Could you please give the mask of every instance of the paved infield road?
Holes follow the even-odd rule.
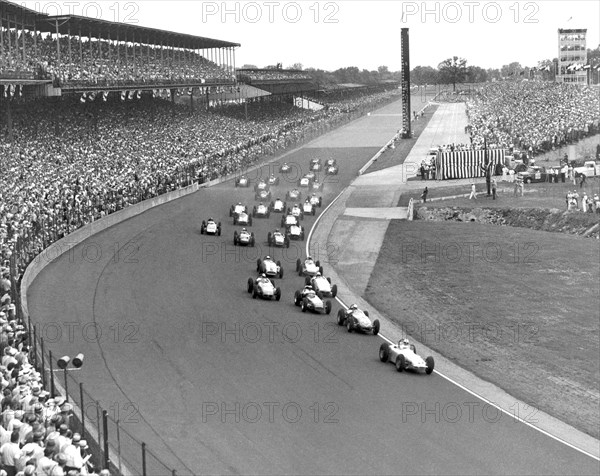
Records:
[[[253,206],[253,189],[236,189],[230,181],[154,209],[101,233],[58,260],[41,273],[29,290],[29,309],[34,321],[44,323],[40,329],[54,355],[86,353],[86,362],[78,376],[105,407],[122,408],[130,401],[139,409],[123,426],[181,474],[598,474],[598,462],[494,410],[437,375],[397,374],[393,366],[378,362],[379,337],[349,333],[335,324],[336,301],[330,316],[305,314],[293,305],[293,294],[304,282],[294,273],[296,256],[302,256],[303,242],[293,243],[289,250],[268,250],[265,235],[279,225],[279,215],[255,220],[256,248],[233,247],[233,227],[228,207],[237,200]],[[348,126],[345,142],[337,130],[335,144],[358,145],[351,148],[303,149],[285,158],[306,168],[310,156],[336,156],[342,171],[323,191],[324,206],[356,176],[356,172],[377,150],[366,136],[364,142],[358,135],[375,120],[390,138],[399,126],[366,116]],[[246,280],[256,275],[256,257],[267,254],[283,261],[284,278],[276,281],[283,291],[281,302],[253,300],[246,291]],[[200,235],[200,221],[211,216],[224,224],[221,238]],[[274,193],[282,196],[292,186],[283,180]],[[381,109],[385,113],[400,113],[399,102]],[[307,216],[302,223],[308,232],[315,218]],[[92,322],[103,336],[87,332]],[[65,331],[56,338],[56,327]]]

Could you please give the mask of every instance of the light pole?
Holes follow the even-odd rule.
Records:
[[[65,396],[67,403],[69,398],[68,389],[68,382],[67,378],[68,366],[72,359],[68,356],[63,356],[58,360],[57,364],[60,369],[64,370],[64,376]],[[73,358],[72,363],[73,367],[79,369],[83,364],[84,356],[81,352]]]

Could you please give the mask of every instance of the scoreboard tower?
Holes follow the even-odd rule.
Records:
[[[409,39],[408,28],[401,28],[401,82],[402,104],[402,138],[411,138],[411,118],[410,85],[410,72],[409,49]]]

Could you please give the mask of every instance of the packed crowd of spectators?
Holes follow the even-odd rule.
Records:
[[[266,81],[271,81],[275,80],[278,81],[301,80],[311,80],[312,76],[308,73],[303,71],[287,71],[274,69],[272,70],[237,70],[238,80],[247,82]]]
[[[596,89],[551,82],[512,82],[490,83],[483,86],[475,97],[466,103],[469,120],[468,132],[471,136],[472,146],[482,148],[486,140],[488,147],[515,148],[528,151],[531,156],[536,155],[596,133],[600,132],[600,99]]]
[[[134,54],[134,47],[105,40],[83,40],[76,37],[61,37],[59,42],[55,37],[27,32],[22,33],[14,31],[4,32],[3,53],[0,58],[0,75],[6,72],[20,71],[55,80],[58,85],[63,86],[85,85],[90,86],[116,86],[136,84],[176,83],[181,84],[214,81],[234,81],[232,71],[222,67],[193,51],[181,51],[145,45],[136,45]],[[22,54],[23,39],[25,40],[25,59]],[[60,46],[60,63],[58,59],[57,42]]]

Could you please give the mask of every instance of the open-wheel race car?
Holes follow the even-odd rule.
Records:
[[[235,180],[235,186],[238,187],[249,187],[250,185],[250,180],[244,175],[241,176]]]
[[[288,215],[292,215],[301,220],[303,220],[304,216],[304,213],[301,207],[296,203],[292,207],[287,210]]]
[[[279,170],[280,173],[286,173],[290,171],[291,170],[291,166],[287,163],[285,162],[280,165]]]
[[[293,200],[300,201],[302,197],[302,193],[301,192],[298,188],[294,188],[286,193],[286,200]]]
[[[303,261],[297,258],[296,267],[296,272],[298,272],[299,276],[314,276],[318,273],[323,274],[323,269],[318,260],[316,262],[309,256]]]
[[[263,179],[261,179],[255,184],[254,188],[255,192],[261,190],[265,190],[269,189],[269,186],[267,182]]]
[[[221,236],[221,222],[216,223],[212,217],[207,220],[203,220],[201,226],[200,230],[201,234],[207,234]]]
[[[286,227],[286,228],[293,225],[298,225],[299,221],[297,217],[293,215],[289,214],[288,214],[281,216],[281,227]]]
[[[305,285],[311,285],[312,287],[319,296],[330,297],[335,298],[337,295],[337,285],[331,285],[331,279],[323,276],[318,272],[314,277],[306,276],[305,279]]]
[[[248,209],[246,205],[244,205],[240,202],[239,202],[235,205],[231,205],[229,213],[229,216],[232,217],[238,214],[238,215],[244,212],[246,212],[247,214]]]
[[[313,191],[322,191],[323,187],[323,183],[319,182],[318,179],[315,178],[311,183],[309,188]]]
[[[312,204],[309,198],[308,198],[303,202],[302,209],[303,214],[309,214],[314,216],[316,211],[315,209],[315,205]]]
[[[344,324],[349,332],[358,331],[365,333],[373,333],[373,335],[377,335],[379,333],[380,323],[378,319],[371,321],[367,310],[359,310],[355,303],[347,310],[341,309],[338,312],[337,321],[338,325],[343,326]]]
[[[307,174],[306,174],[298,180],[298,184],[297,182],[298,187],[309,188],[310,188],[313,178],[312,178]]]
[[[284,272],[283,268],[280,261],[275,262],[271,257],[267,255],[262,259],[257,259],[257,272],[264,274],[268,277],[276,277],[283,278]]]
[[[269,218],[270,216],[270,207],[261,202],[257,206],[256,204],[253,208],[252,216],[255,217]]]
[[[328,175],[337,175],[339,171],[339,167],[338,167],[336,159],[328,159],[325,163],[325,173]]]
[[[402,339],[396,344],[382,343],[379,350],[379,357],[382,362],[390,362],[394,364],[398,372],[406,370],[413,370],[419,372],[424,372],[429,375],[434,371],[434,359],[431,355],[424,359],[416,353],[416,347],[409,343],[408,339]]]
[[[322,167],[321,159],[319,158],[314,158],[310,160],[309,166],[309,170],[314,171],[320,171]]]
[[[323,301],[323,299],[314,291],[310,285],[305,287],[301,290],[296,290],[294,298],[294,304],[301,307],[302,312],[310,311],[316,313],[321,313],[330,314],[332,308],[332,304],[330,300]]]
[[[264,299],[274,299],[279,301],[281,297],[281,289],[275,286],[273,281],[261,273],[256,279],[248,278],[247,285],[247,292],[252,294],[252,296],[255,300],[258,296]]]
[[[286,207],[286,202],[282,201],[279,197],[273,202],[271,202],[270,207],[271,211],[277,213],[285,213],[287,208]]]
[[[255,199],[258,200],[263,201],[267,201],[271,200],[272,196],[272,193],[270,189],[260,189],[255,192]]]
[[[305,232],[304,227],[299,225],[300,224],[292,224],[290,225],[286,225],[286,233],[289,240],[297,240],[304,241],[305,236]]]
[[[274,231],[268,233],[267,240],[269,246],[284,247],[289,248],[290,242],[290,238],[287,233],[282,233],[278,228]]]
[[[234,236],[233,241],[235,246],[248,246],[255,247],[255,237],[253,232],[249,232],[244,228],[239,232],[234,230]]]
[[[252,224],[252,216],[245,211],[242,212],[238,214],[237,213],[233,215],[233,224],[236,225],[242,225],[251,226]]]
[[[271,174],[267,180],[268,185],[272,186],[276,186],[279,185],[280,179],[281,178],[274,176],[276,175]]]
[[[322,205],[322,197],[317,196],[314,192],[309,198],[311,204],[316,207],[321,207]]]

